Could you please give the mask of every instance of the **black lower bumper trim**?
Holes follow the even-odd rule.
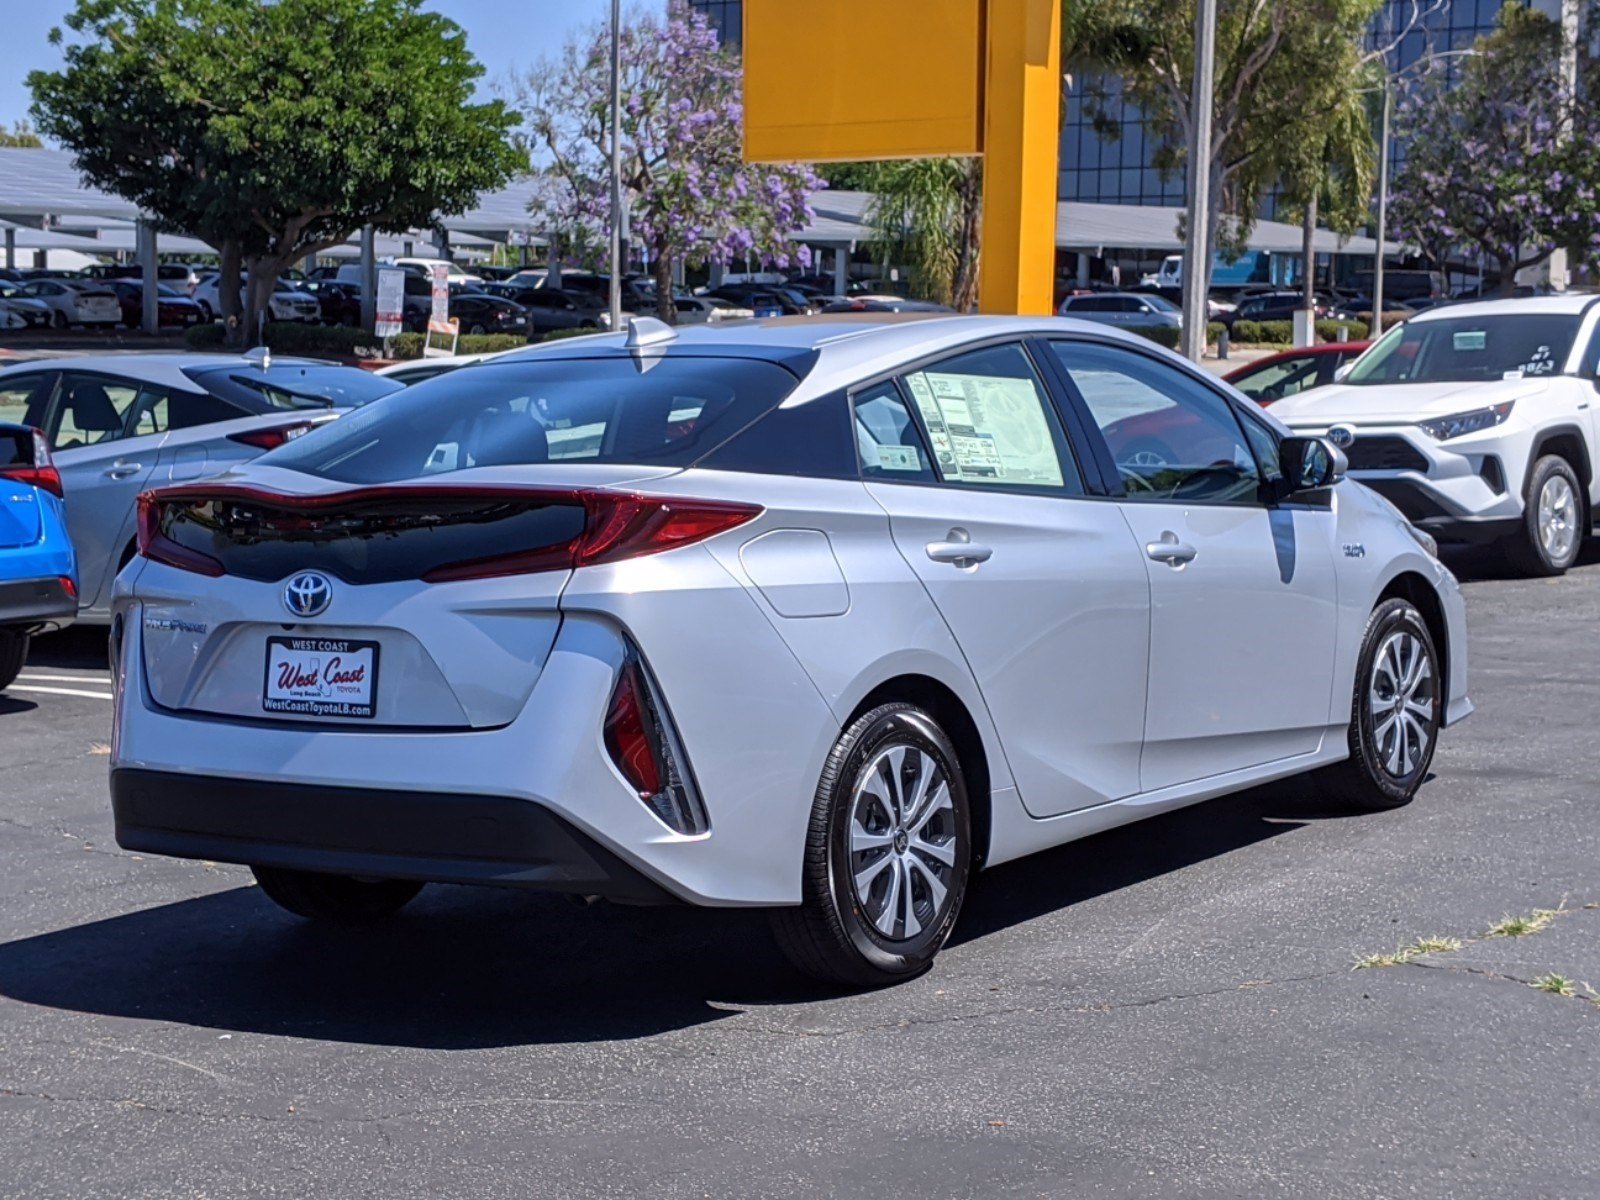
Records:
[[[306,785],[122,768],[110,773],[117,843],[125,849],[181,857],[338,874],[515,887],[601,896],[638,903],[669,903],[674,899],[662,888],[561,817],[535,802],[511,798]]]
[[[1423,488],[1412,481],[1404,479],[1361,479],[1365,485],[1391,502],[1417,527],[1429,533],[1440,541],[1463,544],[1486,545],[1517,533],[1523,523],[1518,517],[1482,520],[1465,519],[1448,511]]]
[[[69,594],[58,576],[44,578],[0,583],[0,625],[24,625],[45,624],[72,619],[77,615],[77,599]]]

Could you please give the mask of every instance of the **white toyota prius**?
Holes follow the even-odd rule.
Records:
[[[1105,327],[1056,318],[823,318],[673,330],[642,318],[628,332],[498,356],[392,395],[213,481],[160,489],[141,500],[139,555],[118,580],[112,639],[117,697],[111,785],[118,840],[127,849],[251,865],[266,895],[302,917],[352,922],[392,914],[430,881],[539,888],[632,901],[770,907],[779,941],[802,970],[852,986],[894,981],[924,970],[950,934],[974,871],[1095,832],[1280,777],[1315,771],[1329,793],[1363,809],[1406,803],[1426,778],[1440,729],[1468,715],[1464,607],[1455,579],[1393,506],[1342,475],[1342,456],[1320,439],[1290,436],[1270,415],[1171,354]]]

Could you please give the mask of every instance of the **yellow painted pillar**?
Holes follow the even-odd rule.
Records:
[[[978,306],[983,313],[1045,315],[1053,311],[1061,90],[1060,47],[1060,0],[986,0],[983,136],[983,205]]]

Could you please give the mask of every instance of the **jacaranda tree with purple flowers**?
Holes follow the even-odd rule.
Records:
[[[1586,53],[1581,55],[1577,94],[1565,86],[1561,75],[1562,33],[1559,23],[1533,10],[1510,4],[1502,10],[1498,28],[1461,57],[1437,59],[1409,91],[1398,110],[1398,129],[1408,148],[1390,200],[1396,232],[1440,266],[1463,253],[1499,265],[1501,291],[1511,292],[1517,271],[1545,261],[1555,249],[1568,249],[1573,266],[1592,266],[1600,257],[1600,114],[1588,100],[1593,67]]]
[[[805,193],[822,185],[808,168],[744,163],[742,155],[742,77],[737,59],[719,47],[715,31],[681,0],[670,0],[665,16],[635,12],[625,19],[621,38],[622,178],[629,208],[631,241],[647,249],[657,287],[657,309],[663,320],[675,321],[671,284],[675,264],[755,260],[775,268],[809,263],[809,253],[790,239],[810,218]],[[575,36],[555,60],[542,63],[515,83],[514,99],[523,116],[536,161],[554,185],[542,194],[542,212],[580,260],[597,263],[605,243],[609,208],[609,30],[603,23]]]

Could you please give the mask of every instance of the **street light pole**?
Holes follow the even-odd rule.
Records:
[[[1392,90],[1387,72],[1384,78],[1382,97],[1376,239],[1373,293],[1372,298],[1373,310],[1369,336],[1376,338],[1383,332],[1385,252],[1387,230],[1387,217],[1391,127]]]
[[[1211,173],[1216,17],[1216,0],[1198,0],[1194,39],[1194,73],[1191,102],[1191,129],[1187,165],[1188,213],[1183,266],[1182,353],[1193,361],[1200,362],[1206,345],[1208,324],[1207,290],[1210,262],[1209,230],[1211,222],[1209,182]]]
[[[610,329],[620,331],[622,320],[622,251],[621,156],[620,129],[621,116],[620,51],[620,0],[611,0],[611,30],[610,65],[611,98],[610,185],[610,278],[609,299]]]

